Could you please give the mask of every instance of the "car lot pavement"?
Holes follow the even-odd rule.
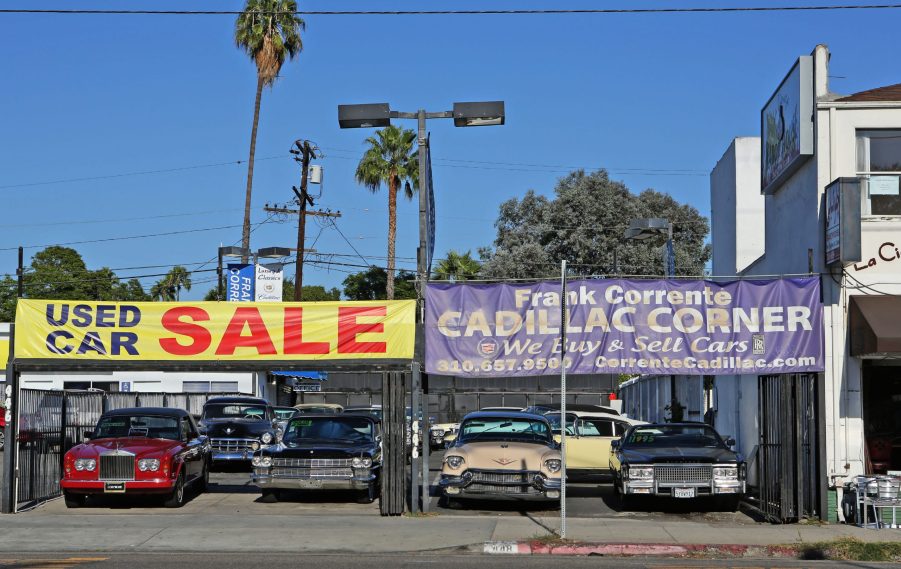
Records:
[[[164,509],[157,500],[113,497],[93,501],[85,508],[69,510],[57,499],[28,512],[0,517],[0,551],[15,552],[66,551],[273,552],[420,552],[434,550],[485,551],[485,544],[525,542],[546,537],[559,529],[559,510],[506,504],[484,504],[460,511],[434,507],[430,515],[381,518],[377,504],[356,504],[348,493],[290,494],[287,499],[274,504],[262,503],[257,489],[250,485],[247,471],[213,472],[210,491],[193,497],[181,510]],[[760,523],[744,512],[703,512],[685,504],[659,512],[653,505],[637,512],[616,511],[606,485],[576,485],[568,501],[568,539],[601,544],[643,544],[689,546],[700,544],[731,544],[760,545],[826,541],[847,536],[870,541],[901,541],[901,530],[869,530],[843,525],[799,524],[782,526]]]

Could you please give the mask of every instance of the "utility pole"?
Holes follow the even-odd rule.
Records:
[[[306,204],[313,205],[312,199],[305,191],[292,187],[298,197],[299,204],[303,204],[297,209],[290,208],[286,205],[282,206],[265,204],[264,210],[268,213],[299,216],[298,225],[298,247],[295,249],[297,253],[296,263],[295,301],[302,300],[301,294],[302,282],[303,253],[316,253],[315,249],[304,249],[304,244],[305,218],[309,216],[331,218],[336,218],[341,217],[341,213],[328,211],[310,210],[306,209]],[[302,176],[302,185],[303,186],[306,175]],[[299,200],[302,196],[307,198],[304,200]]]
[[[302,171],[301,176],[300,192],[296,187],[291,187],[297,198],[299,208],[298,219],[297,251],[294,301],[302,301],[303,271],[303,262],[307,205],[314,206],[313,200],[307,192],[308,174],[311,159],[322,157],[317,146],[308,140],[297,140],[290,152],[295,155],[295,161],[300,162]]]

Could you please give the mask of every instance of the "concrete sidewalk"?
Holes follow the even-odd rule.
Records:
[[[218,552],[357,552],[390,553],[452,549],[477,552],[523,553],[523,544],[542,543],[560,527],[557,512],[516,515],[438,515],[386,518],[368,513],[362,515],[328,511],[295,515],[263,508],[221,513],[158,509],[148,510],[67,510],[56,501],[30,512],[0,516],[0,551],[15,552],[127,551]],[[675,519],[663,520],[619,518],[567,518],[567,538],[590,544],[652,544],[666,556],[714,544],[752,546],[824,542],[849,536],[864,541],[901,541],[901,530],[888,529],[874,530],[842,525],[797,524],[785,525],[730,523]],[[641,547],[630,553],[654,554],[655,548]],[[606,548],[607,554],[621,552],[624,548]]]

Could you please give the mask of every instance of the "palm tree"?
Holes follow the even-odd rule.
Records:
[[[184,266],[174,266],[166,276],[151,287],[150,293],[152,300],[167,301],[176,301],[180,300],[180,290],[183,289],[190,291],[192,285],[190,273]]]
[[[168,277],[165,277],[154,284],[150,289],[150,293],[152,300],[165,302],[174,300],[174,289],[168,285]]]
[[[447,280],[451,281],[464,280],[469,280],[476,277],[481,268],[481,264],[476,260],[471,257],[471,250],[463,254],[453,250],[449,250],[445,259],[441,260],[437,265],[434,272],[436,280]]]
[[[243,49],[254,62],[257,69],[257,85],[249,154],[244,216],[242,236],[242,247],[246,249],[250,248],[250,213],[255,150],[262,91],[264,86],[272,86],[287,56],[293,60],[302,50],[300,31],[305,29],[305,22],[297,16],[297,4],[295,0],[247,0],[243,13],[236,19],[235,40],[237,46]]]
[[[407,198],[411,200],[414,194],[413,188],[418,182],[418,170],[417,151],[414,150],[415,134],[412,130],[400,128],[392,125],[375,132],[376,136],[369,137],[365,141],[369,146],[358,165],[355,175],[357,182],[365,186],[375,194],[384,182],[388,187],[388,243],[387,266],[387,284],[386,291],[388,300],[394,300],[394,282],[397,192],[402,184]]]
[[[168,274],[166,278],[170,288],[175,290],[174,296],[176,301],[180,300],[180,291],[183,287],[186,291],[190,291],[192,285],[191,274],[184,266],[175,266]]]

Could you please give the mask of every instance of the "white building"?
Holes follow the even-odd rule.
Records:
[[[736,275],[742,278],[817,273],[821,275],[825,333],[825,370],[810,383],[810,393],[793,387],[788,376],[768,382],[756,376],[716,377],[713,401],[716,430],[736,437],[738,449],[749,458],[749,471],[753,474],[770,441],[805,449],[818,464],[810,471],[797,454],[793,465],[786,463],[781,474],[803,483],[797,475],[817,472],[811,489],[820,495],[812,513],[802,505],[796,517],[812,514],[835,520],[836,503],[824,504],[829,489],[837,489],[840,503],[842,484],[860,474],[901,470],[901,191],[901,84],[843,96],[828,90],[829,51],[819,45],[809,57],[801,57],[762,112],[763,146],[758,138],[735,138],[711,174],[713,275]],[[829,213],[842,214],[842,262],[826,264],[827,187],[840,178],[847,178],[843,187],[844,204]],[[776,413],[781,401],[815,425],[813,432],[780,434],[778,439],[769,438],[768,413]],[[795,137],[800,138],[800,151],[784,147],[796,144]],[[858,187],[860,203],[849,199]],[[787,391],[766,392],[770,387]],[[761,153],[766,164],[761,170]]]
[[[20,387],[30,389],[98,389],[109,392],[199,393],[206,392],[250,393],[262,396],[274,396],[274,391],[267,379],[267,372],[221,372],[191,373],[152,371],[100,371],[80,372],[67,371],[63,372],[28,372],[20,374]],[[0,369],[5,370],[0,381],[4,381],[10,342],[10,323],[0,323]]]

